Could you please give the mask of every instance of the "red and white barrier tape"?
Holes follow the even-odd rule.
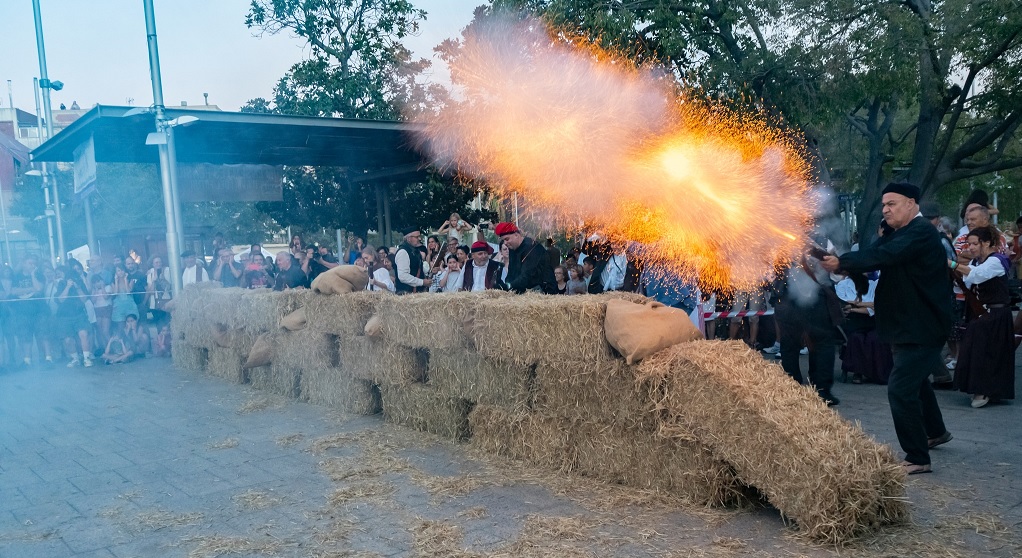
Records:
[[[721,318],[728,318],[752,316],[756,316],[773,315],[775,310],[771,309],[756,311],[722,312],[712,312],[704,313],[703,320],[709,320]]]

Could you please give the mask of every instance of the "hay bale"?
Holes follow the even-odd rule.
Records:
[[[462,440],[469,436],[468,414],[473,406],[464,399],[448,397],[422,384],[417,383],[404,385],[380,384],[380,389],[384,416],[386,420],[405,426],[455,440]]]
[[[444,395],[468,400],[474,403],[498,405],[510,409],[523,408],[531,405],[533,384],[533,371],[531,367],[516,366],[482,358],[478,353],[463,349],[432,350],[429,355],[427,375],[429,385]]]
[[[305,304],[307,323],[307,329],[330,334],[350,337],[363,334],[366,325],[370,317],[374,314],[381,299],[386,296],[377,291],[360,291],[342,295],[324,295],[314,294],[308,297]]]
[[[247,354],[254,344],[257,336],[243,329],[223,329],[219,324],[217,330],[214,334],[213,340],[216,347],[235,349],[242,354]]]
[[[658,426],[655,414],[655,406],[648,393],[648,389],[637,381],[633,366],[628,365],[621,359],[608,361],[595,363],[579,362],[564,362],[556,364],[540,364],[535,367],[535,394],[533,408],[540,412],[580,420],[594,420],[610,425],[616,425],[654,433]]]
[[[434,292],[384,298],[379,304],[379,313],[384,325],[384,334],[395,342],[405,346],[431,350],[473,347],[472,340],[462,324],[473,316],[480,303],[490,300],[513,300],[517,298],[514,294],[496,290],[475,293],[465,292],[445,293],[443,297],[437,297]]]
[[[480,354],[488,358],[501,359],[517,365],[530,365],[539,362],[554,364],[571,361],[594,363],[610,361],[615,357],[604,335],[605,302],[610,299],[647,300],[633,293],[613,292],[600,295],[554,296],[531,293],[509,297],[501,297],[481,300],[476,303],[466,328]]]
[[[581,421],[557,416],[523,412],[515,413],[492,406],[478,405],[469,416],[473,444],[485,451],[525,461],[546,468],[639,488],[662,490],[703,505],[721,506],[747,503],[750,490],[739,482],[730,466],[712,455],[706,447],[694,441],[664,439],[653,433],[608,426],[592,421]]]
[[[275,330],[282,315],[278,315],[278,304],[283,294],[282,292],[275,292],[268,289],[248,289],[243,293],[238,307],[232,316],[233,322],[224,324],[231,328],[239,328],[256,335]]]
[[[275,298],[276,304],[275,313],[278,323],[286,316],[304,307],[307,302],[313,295],[312,291],[305,289],[289,289],[275,293]]]
[[[372,415],[380,412],[381,408],[380,390],[370,381],[351,377],[340,367],[306,369],[302,370],[300,380],[300,398],[311,403],[338,409],[347,413],[359,415]]]
[[[350,377],[368,380],[381,384],[402,385],[414,382],[422,382],[426,380],[428,354],[424,351],[401,346],[385,340],[363,336],[350,337],[338,336],[339,355],[342,367]]]
[[[204,348],[191,345],[181,342],[176,342],[172,344],[172,361],[174,366],[180,369],[198,372],[202,372],[205,368],[208,357],[208,350]]]
[[[236,349],[216,347],[208,350],[208,362],[206,368],[206,372],[213,376],[218,377],[237,384],[244,384],[247,380],[247,375],[243,365],[246,358],[245,354]]]
[[[879,444],[828,408],[812,389],[794,384],[776,364],[768,363],[741,342],[704,341],[676,345],[647,358],[637,369],[657,395],[662,434],[691,436],[708,446],[715,455],[731,464],[742,481],[758,488],[783,515],[795,521],[810,538],[837,545],[871,532],[883,525],[904,520],[908,516],[903,473],[891,448]]]
[[[252,387],[275,394],[291,398],[299,398],[301,383],[301,372],[296,368],[286,363],[279,363],[275,362],[268,365],[248,369],[248,378]]]
[[[230,329],[229,325],[237,321],[236,315],[241,306],[246,289],[238,287],[231,288],[209,289],[201,291],[203,317],[215,324]]]
[[[332,368],[338,366],[338,348],[336,336],[307,330],[294,331],[296,332],[282,331],[275,339],[273,361],[281,364],[294,367],[301,371]]]

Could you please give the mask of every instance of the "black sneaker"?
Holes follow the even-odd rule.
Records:
[[[826,390],[820,390],[818,393],[820,397],[824,400],[828,407],[838,405],[841,401],[837,398],[830,392]]]

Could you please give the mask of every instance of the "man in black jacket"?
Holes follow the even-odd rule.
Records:
[[[891,183],[883,190],[882,209],[884,220],[893,230],[871,246],[838,257],[827,256],[821,264],[831,273],[840,269],[852,273],[881,270],[875,297],[877,336],[892,346],[894,365],[888,385],[889,402],[899,441],[906,455],[903,467],[908,475],[931,472],[929,449],[950,441],[951,437],[944,424],[928,375],[940,365],[940,352],[951,328],[951,281],[947,269],[947,261],[937,230],[919,213],[920,188],[908,183]]]
[[[507,282],[507,289],[520,294],[530,289],[537,288],[548,294],[556,294],[556,282],[545,249],[533,239],[524,235],[513,223],[505,222],[498,224],[494,230],[495,234],[505,242],[509,249],[509,256]]]

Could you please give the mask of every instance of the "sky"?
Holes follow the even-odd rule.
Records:
[[[209,93],[209,103],[231,111],[238,110],[248,99],[271,96],[274,84],[295,63],[309,54],[304,41],[286,33],[259,36],[243,23],[251,0],[154,0],[165,106],[179,106],[182,100],[190,105],[203,104],[203,93]],[[51,95],[54,110],[64,102],[69,108],[74,100],[84,109],[96,104],[147,106],[153,102],[142,0],[40,0],[49,79],[63,81],[64,89]],[[0,107],[9,107],[7,80],[12,81],[14,106],[34,113],[32,78],[40,76],[31,0],[0,0]],[[459,36],[461,29],[471,21],[473,8],[486,0],[412,0],[415,6],[428,12],[418,35],[404,42],[416,55],[434,60],[432,48],[447,38]],[[436,70],[434,79],[444,81],[443,70]]]

